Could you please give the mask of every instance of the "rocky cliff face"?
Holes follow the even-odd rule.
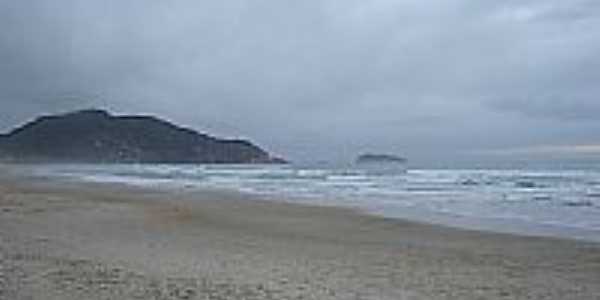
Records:
[[[5,135],[0,136],[0,155],[9,160],[21,162],[74,162],[97,163],[283,163],[283,160],[272,157],[265,151],[246,140],[228,140],[220,139],[172,124],[151,116],[114,116],[103,110],[85,110],[62,115],[41,117]]]

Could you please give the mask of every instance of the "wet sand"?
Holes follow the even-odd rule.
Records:
[[[573,240],[531,237],[463,230],[365,215],[346,209],[316,207],[261,201],[233,192],[208,190],[199,192],[184,191],[170,192],[110,185],[72,183],[4,175],[0,179],[0,299],[350,299],[600,299],[600,244]]]

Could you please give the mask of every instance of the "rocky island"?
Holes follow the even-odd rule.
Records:
[[[259,147],[246,140],[221,139],[181,127],[152,116],[115,116],[103,110],[83,110],[60,115],[42,116],[7,134],[0,135],[0,160],[15,162],[63,162],[86,163],[229,163],[233,164],[250,163],[286,163],[283,159],[274,157]]]
[[[407,162],[406,159],[395,155],[385,154],[364,154],[359,156],[356,160],[356,164],[390,164],[388,163],[397,164],[403,164]]]

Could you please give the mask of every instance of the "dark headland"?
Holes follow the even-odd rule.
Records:
[[[153,116],[115,116],[104,110],[83,110],[60,115],[42,116],[7,134],[0,135],[0,160],[15,162],[66,162],[89,163],[229,163],[233,164],[252,163],[286,163],[283,159],[274,157],[261,148],[246,140],[221,139],[189,129],[183,128]]]

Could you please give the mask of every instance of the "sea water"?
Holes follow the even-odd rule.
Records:
[[[549,235],[578,238],[600,241],[600,168],[507,168],[435,169],[413,168],[382,172],[356,167],[309,167],[285,165],[173,165],[153,164],[131,165],[72,165],[48,165],[36,167],[36,172],[54,176],[62,176],[85,181],[122,183],[170,189],[202,189],[208,188],[229,189],[258,195],[263,198],[317,205],[349,207],[391,218],[403,218],[460,227],[524,234]]]

